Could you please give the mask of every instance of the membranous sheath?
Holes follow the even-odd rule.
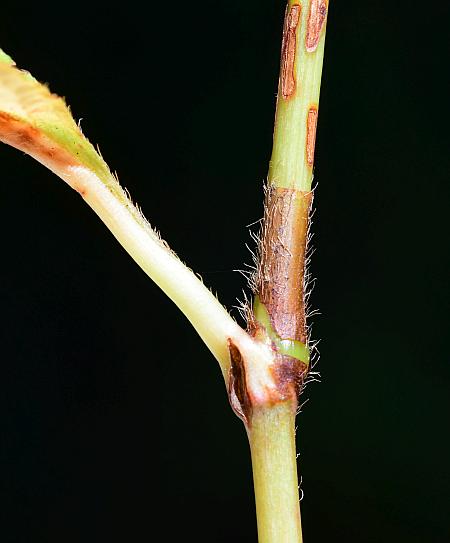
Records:
[[[311,209],[313,197],[312,184],[321,72],[323,59],[328,0],[288,1],[285,16],[272,157],[270,163],[256,269],[252,282],[254,289],[254,303],[248,317],[248,331],[256,340],[269,346],[274,355],[270,373],[274,381],[265,398],[267,405],[288,401],[294,410],[310,365],[310,358],[306,317],[307,279],[307,247]],[[231,380],[244,404],[240,410],[249,425],[254,411],[262,405],[252,403],[251,375],[254,370],[235,350],[231,350]]]

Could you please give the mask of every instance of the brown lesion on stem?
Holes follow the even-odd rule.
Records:
[[[293,4],[290,8],[286,8],[285,20],[284,24],[283,33],[280,81],[281,93],[284,99],[289,99],[294,95],[296,88],[295,63],[296,53],[297,31],[300,20],[301,12],[301,4]]]
[[[305,41],[306,50],[313,53],[316,49],[320,40],[321,32],[324,27],[328,9],[328,0],[311,0],[309,13],[308,17]]]
[[[268,312],[273,328],[280,338],[295,340],[307,344],[307,328],[306,324],[304,284],[305,280],[305,259],[308,229],[309,213],[312,201],[312,191],[302,191],[295,189],[269,187],[266,197],[265,212],[256,285],[256,293]]]
[[[298,397],[302,388],[308,369],[307,363],[290,356],[278,353],[275,346],[272,342],[273,359],[269,366],[257,368],[246,360],[239,347],[233,340],[229,338],[228,343],[231,363],[228,384],[228,395],[231,407],[236,415],[243,421],[247,428],[251,427],[252,416],[254,409],[263,406],[274,405],[284,402],[289,402],[295,411],[297,405]],[[253,333],[259,325],[254,323]]]
[[[314,156],[316,136],[317,122],[318,112],[317,105],[311,105],[308,111],[306,125],[307,123],[306,136],[306,155],[307,163],[308,167],[312,168],[314,161]]]
[[[273,369],[274,378],[277,383],[280,396],[283,400],[289,399],[296,402],[304,383],[304,381],[308,371],[308,365],[304,362],[296,358],[286,355],[279,355],[279,360]]]

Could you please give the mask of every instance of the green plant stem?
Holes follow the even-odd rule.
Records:
[[[270,185],[285,188],[294,188],[301,191],[310,191],[313,171],[315,127],[312,136],[310,161],[307,154],[308,132],[308,114],[311,108],[314,112],[310,115],[310,123],[314,123],[317,119],[325,41],[326,18],[323,24],[316,47],[312,50],[308,51],[306,46],[308,30],[308,24],[311,6],[319,8],[323,5],[328,6],[328,1],[309,0],[301,2],[297,0],[288,1],[287,14],[294,5],[301,5],[300,18],[296,31],[295,50],[295,60],[291,68],[282,57],[282,64],[279,85],[274,132],[272,156],[270,162],[268,179]],[[295,86],[289,95],[292,85],[283,91],[287,84],[282,82],[289,74],[283,78],[283,71],[289,71],[292,67]],[[285,40],[284,49],[287,45],[285,28]]]
[[[284,28],[273,149],[269,170],[264,219],[261,236],[260,258],[258,264],[253,319],[249,324],[249,330],[260,340],[269,342],[278,356],[276,371],[283,377],[279,381],[280,396],[278,401],[269,398],[264,405],[254,406],[248,425],[248,433],[252,454],[259,543],[300,543],[302,539],[296,461],[295,434],[295,417],[298,394],[309,366],[308,334],[306,322],[305,293],[307,276],[305,268],[314,155],[328,0],[288,0]]]
[[[269,406],[255,410],[251,420],[251,426],[248,433],[251,451],[257,515],[259,543],[297,543],[302,541],[297,472],[294,422],[295,418],[295,406],[290,402],[286,402],[273,406]]]

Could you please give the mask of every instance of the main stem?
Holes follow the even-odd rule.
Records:
[[[295,418],[298,395],[302,388],[309,366],[308,332],[306,322],[306,250],[312,194],[311,185],[312,181],[321,74],[322,69],[328,0],[290,0],[287,6],[283,34],[283,40],[273,148],[269,171],[259,259],[256,280],[256,290],[252,316],[248,324],[249,333],[257,339],[270,345],[276,356],[273,370],[278,386],[279,398],[273,396],[248,410],[247,427],[252,456],[259,539],[259,543],[298,543],[302,541],[295,444]]]
[[[286,542],[295,542],[302,541],[301,523],[299,505],[294,424],[295,410],[290,402],[286,402],[273,407],[259,408],[254,414],[251,427],[248,432],[251,448],[258,528],[259,543]]]

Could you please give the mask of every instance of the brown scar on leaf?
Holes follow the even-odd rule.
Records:
[[[301,10],[301,5],[297,4],[293,4],[289,11],[286,9],[285,21],[283,31],[281,69],[280,83],[281,89],[281,93],[284,99],[290,98],[295,93],[296,87],[295,64],[297,33],[297,28],[300,20]]]
[[[312,168],[314,161],[314,156],[317,124],[318,110],[316,104],[309,107],[307,118],[306,137],[306,153],[307,163],[310,168]]]
[[[35,144],[39,136],[39,131],[35,128],[21,121],[8,113],[0,111],[0,140],[26,152],[36,145]]]
[[[36,128],[24,121],[10,114],[0,111],[0,141],[9,145],[30,155],[53,171],[57,168],[62,169],[72,166],[79,166],[80,164],[76,162],[68,152],[57,146],[47,137]],[[72,181],[67,183],[83,197],[86,195],[86,188]]]
[[[306,32],[305,43],[307,52],[314,52],[316,49],[320,40],[320,35],[326,19],[328,8],[328,0],[311,0]]]

